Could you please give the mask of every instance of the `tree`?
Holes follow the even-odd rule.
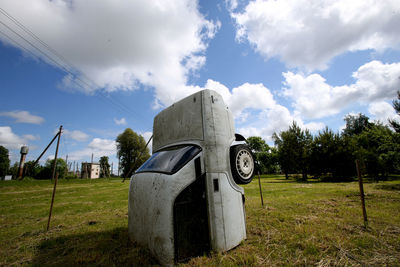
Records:
[[[106,156],[104,156],[100,158],[100,177],[109,177],[110,175],[110,164],[108,163],[108,159],[110,159]]]
[[[396,135],[390,128],[381,124],[373,124],[370,128],[364,131],[359,135],[357,137],[358,148],[355,153],[357,158],[363,161],[366,167],[366,172],[377,180],[381,177],[385,178],[389,173],[398,171],[398,162],[400,162],[400,144],[395,141]]]
[[[313,142],[312,146],[311,165],[312,173],[317,176],[321,176],[331,174],[333,177],[336,169],[334,166],[337,160],[336,156],[337,156],[336,152],[338,151],[339,140],[339,136],[333,133],[334,132],[327,127],[316,136]]]
[[[24,164],[24,176],[29,176],[35,178],[37,178],[39,174],[42,170],[43,168],[41,165],[37,164],[34,165],[35,161],[31,160],[33,161],[29,161]]]
[[[369,121],[368,117],[361,113],[357,114],[359,115],[347,115],[344,120],[346,121],[346,126],[343,132],[344,135],[351,136],[357,135],[361,133],[372,125]]]
[[[261,137],[257,136],[253,136],[248,138],[247,137],[247,141],[249,146],[252,151],[256,153],[260,152],[264,152],[269,150],[269,146],[266,143]]]
[[[146,147],[146,143],[143,137],[139,135],[129,128],[128,127],[125,131],[116,138],[117,146],[117,153],[120,160],[120,164],[122,171],[122,176],[126,177],[131,174],[150,157],[149,151]]]
[[[355,173],[353,152],[355,147],[352,137],[336,134],[327,127],[315,137],[312,145],[311,162],[310,162],[312,174],[323,179],[328,179],[332,181],[339,181],[354,175]]]
[[[393,100],[393,107],[398,115],[400,116],[400,91],[397,92],[398,95],[397,100]],[[398,133],[400,133],[400,123],[398,121],[394,120],[389,120],[389,122],[394,130]]]
[[[19,168],[19,164],[20,163],[16,162],[9,168],[8,174],[11,174],[12,175],[12,179],[16,179],[17,173]]]
[[[273,137],[278,150],[278,160],[282,170],[283,170],[287,180],[289,173],[302,173],[302,180],[306,180],[310,167],[311,147],[313,139],[311,133],[307,130],[302,130],[294,121],[287,131],[282,131],[279,135],[274,132]]]
[[[277,169],[277,156],[276,149],[272,148],[270,148],[268,144],[260,137],[256,136],[253,136],[246,139],[250,148],[254,154],[256,159],[257,164],[258,162],[258,167],[261,173],[275,173]]]
[[[52,177],[52,171],[53,167],[54,159],[48,159],[45,164],[45,165],[41,170],[39,174],[38,174],[36,178],[39,179],[51,179]],[[64,178],[66,173],[67,168],[67,164],[66,163],[63,159],[59,158],[57,160],[56,169],[55,173],[59,175],[58,178]]]
[[[9,153],[8,149],[2,146],[0,146],[0,177],[3,177],[8,174],[9,168],[10,166]]]

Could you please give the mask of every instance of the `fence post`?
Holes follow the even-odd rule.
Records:
[[[363,186],[363,182],[361,173],[359,164],[359,160],[356,160],[356,165],[358,177],[359,186],[361,202],[362,206],[363,217],[364,221],[364,227],[367,228],[368,226],[368,222],[366,210],[365,203],[365,199]]]

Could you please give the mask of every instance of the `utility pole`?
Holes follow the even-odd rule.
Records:
[[[60,140],[62,129],[62,124],[59,129],[58,136],[57,144],[56,148],[55,157],[53,164],[52,176],[51,179],[53,181],[55,176],[57,161],[58,152]]]
[[[113,174],[113,163],[112,161],[111,168],[111,174]]]
[[[48,221],[47,226],[47,231],[49,230],[52,211],[54,200],[56,189],[57,181],[59,173],[55,176],[55,174],[57,162],[58,151],[59,147],[60,139],[62,131],[62,125],[61,125],[58,133],[56,136],[58,135],[58,137],[55,155],[53,166],[52,175],[51,180],[52,178],[52,182],[54,178],[55,177],[51,203],[50,208]]]

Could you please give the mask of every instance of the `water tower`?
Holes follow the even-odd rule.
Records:
[[[29,150],[28,146],[22,146],[20,152],[21,156],[20,160],[18,173],[17,178],[22,177],[23,173],[24,164],[26,156],[27,155]]]

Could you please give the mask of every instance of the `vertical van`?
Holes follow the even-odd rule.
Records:
[[[203,90],[183,99],[162,111],[155,117],[153,128],[153,154],[132,176],[129,189],[128,224],[130,239],[149,249],[162,265],[169,265],[186,260],[192,257],[203,255],[211,251],[227,251],[239,245],[246,237],[246,228],[244,202],[244,190],[237,184],[247,184],[253,179],[255,166],[254,158],[243,137],[235,133],[232,114],[219,94],[211,90]]]

